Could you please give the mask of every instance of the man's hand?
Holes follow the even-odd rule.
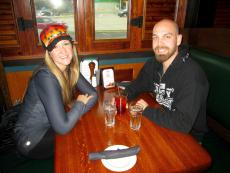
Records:
[[[86,94],[82,95],[78,95],[77,100],[77,101],[84,102],[82,103],[87,104],[89,100],[94,96],[91,95]]]
[[[136,104],[142,106],[143,108],[143,112],[145,109],[148,105],[148,103],[142,99],[141,99],[139,100],[138,100]]]

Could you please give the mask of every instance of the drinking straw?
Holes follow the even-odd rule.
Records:
[[[120,93],[119,86],[117,86],[118,92],[119,97],[120,95]]]

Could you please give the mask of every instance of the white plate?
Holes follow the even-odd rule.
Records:
[[[128,170],[132,168],[135,164],[137,159],[136,155],[131,156],[127,157],[126,157],[114,159],[103,159],[101,160],[103,165],[110,170],[117,172],[120,172]],[[110,150],[125,149],[129,147],[122,145],[114,145],[112,146],[111,146],[105,149],[106,150]]]

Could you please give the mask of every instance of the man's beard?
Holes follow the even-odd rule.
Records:
[[[174,46],[172,49],[171,49],[167,47],[162,47],[164,46],[160,47],[159,46],[154,49],[156,60],[161,63],[166,61],[167,60],[175,53],[176,49]],[[159,53],[155,53],[158,52],[158,49],[166,49],[166,52],[168,53],[163,54]]]

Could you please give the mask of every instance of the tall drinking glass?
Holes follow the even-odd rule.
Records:
[[[136,104],[136,103],[133,102],[129,104],[130,120],[130,128],[134,130],[139,130],[141,126],[141,118],[143,110],[142,106]]]
[[[115,125],[115,117],[117,113],[116,105],[112,102],[107,100],[103,102],[103,107],[105,115],[105,122],[106,126],[109,126],[110,127]]]
[[[127,97],[126,93],[124,93],[121,89],[115,96],[115,101],[118,114],[121,114],[125,112],[126,111]]]

